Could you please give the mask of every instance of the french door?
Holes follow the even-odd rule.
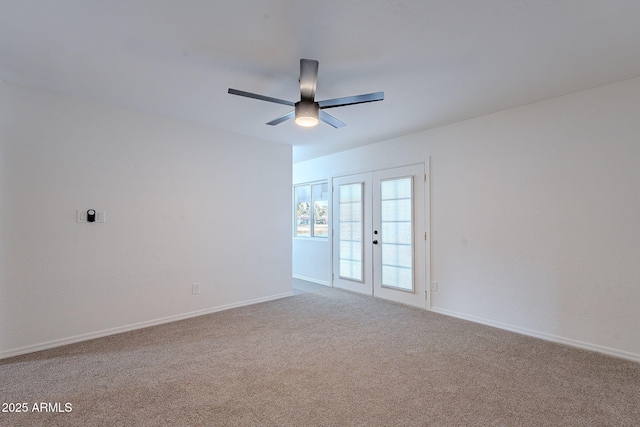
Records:
[[[333,235],[332,244],[333,286],[347,290],[374,296],[424,308],[427,298],[425,283],[426,271],[425,171],[423,164],[333,178],[333,188]]]

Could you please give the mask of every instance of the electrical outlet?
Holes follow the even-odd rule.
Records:
[[[200,290],[200,284],[198,283],[193,283],[192,286],[192,295],[199,294]]]
[[[77,222],[80,223],[84,223],[88,222],[88,212],[87,208],[82,210],[77,210]],[[97,223],[105,223],[106,221],[106,215],[104,210],[95,210],[95,215],[94,222]]]
[[[434,292],[438,291],[437,290],[437,285],[438,285],[437,281],[432,281],[431,284],[430,290]]]

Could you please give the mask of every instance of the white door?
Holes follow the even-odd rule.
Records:
[[[335,178],[333,182],[333,286],[420,307],[426,307],[426,234],[425,179],[424,164]]]

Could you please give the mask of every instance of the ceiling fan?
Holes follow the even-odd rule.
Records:
[[[357,104],[384,100],[384,92],[380,92],[330,99],[316,102],[315,97],[319,62],[316,60],[300,59],[300,90],[301,98],[299,102],[294,102],[266,96],[229,88],[227,93],[295,107],[295,109],[265,124],[274,126],[295,117],[296,124],[305,127],[311,127],[317,125],[320,120],[336,128],[346,126],[346,124],[324,111],[325,109]]]

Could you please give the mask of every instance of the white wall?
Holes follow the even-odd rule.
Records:
[[[238,305],[285,296],[291,294],[291,168],[291,147],[214,131],[187,123],[1,82],[0,97],[0,358],[15,354]],[[106,224],[76,223],[76,209],[106,209]],[[191,284],[201,283],[200,295],[191,295]]]
[[[345,173],[394,166],[429,159],[431,171],[431,280],[438,281],[439,290],[431,295],[431,307],[435,311],[633,359],[640,359],[640,78],[505,111],[294,165],[294,183],[328,178]],[[318,247],[319,255],[329,249],[325,247]],[[294,270],[305,268],[294,264]]]
[[[331,263],[331,250],[329,240],[324,238],[293,238],[293,277],[325,285],[330,285]]]

